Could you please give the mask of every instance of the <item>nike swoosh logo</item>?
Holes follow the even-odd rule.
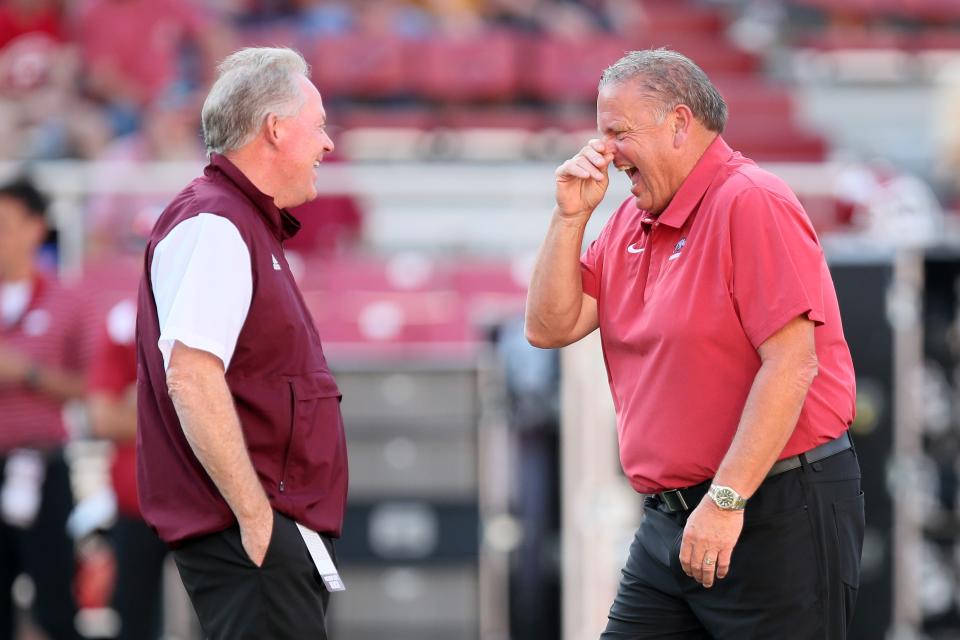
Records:
[[[638,254],[644,252],[644,247],[637,247],[636,244],[638,243],[633,243],[635,244],[628,245],[627,249],[628,253],[634,254]]]

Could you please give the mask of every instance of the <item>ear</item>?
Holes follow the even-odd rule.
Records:
[[[263,127],[263,133],[265,140],[269,146],[274,147],[278,146],[283,137],[283,128],[281,119],[276,113],[269,113],[265,121]]]
[[[695,119],[689,107],[684,104],[678,104],[671,113],[673,140],[674,149],[682,147],[690,135],[692,130],[693,124]]]

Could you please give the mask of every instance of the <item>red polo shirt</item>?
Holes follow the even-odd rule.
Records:
[[[621,463],[634,488],[641,494],[693,485],[713,477],[736,432],[747,396],[760,366],[758,346],[794,318],[803,315],[814,321],[819,373],[809,391],[797,425],[780,458],[799,454],[840,435],[854,419],[855,380],[851,358],[844,338],[835,290],[812,224],[792,191],[780,180],[730,148],[720,137],[709,147],[659,218],[638,210],[632,197],[622,204],[581,258],[583,291],[597,299],[603,351],[617,416]]]
[[[20,318],[9,327],[0,326],[0,347],[22,355],[41,366],[56,368],[80,374],[90,360],[90,343],[85,333],[85,316],[76,292],[62,287],[54,278],[38,273],[34,279],[28,305]],[[67,438],[63,420],[63,402],[52,398],[24,386],[0,383],[0,457],[19,447],[30,447],[52,449],[60,447]]]

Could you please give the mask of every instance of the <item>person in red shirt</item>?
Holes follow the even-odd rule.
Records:
[[[727,117],[726,104],[702,70],[686,57],[668,50],[631,52],[604,72],[597,97],[599,137],[556,170],[556,208],[531,280],[526,317],[527,340],[539,347],[564,347],[599,328],[617,419],[621,464],[634,488],[649,498],[602,638],[844,638],[856,598],[864,523],[859,464],[847,431],[854,417],[854,371],[843,333],[835,290],[815,232],[798,199],[782,181],[731,149],[721,136]],[[623,203],[579,260],[586,222],[605,196],[610,164],[627,173],[633,197]]]
[[[162,630],[162,602],[163,566],[168,549],[143,519],[139,508],[136,479],[136,301],[127,298],[114,305],[107,315],[90,372],[88,402],[92,435],[114,441],[115,449],[111,469],[111,480],[117,503],[118,517],[110,533],[116,560],[117,572],[111,605],[120,617],[121,625],[118,640],[154,640],[160,637]]]
[[[54,0],[6,0],[0,4],[0,50],[19,38],[29,34],[38,34],[58,43],[62,43],[67,40],[60,5]]]
[[[73,505],[68,466],[61,451],[67,435],[62,416],[65,402],[84,396],[83,368],[85,361],[82,315],[74,312],[77,300],[52,277],[38,270],[36,257],[48,230],[44,220],[46,200],[31,183],[21,180],[0,188],[0,627],[0,638],[14,637],[14,611],[10,588],[17,576],[24,572],[32,578],[36,589],[32,609],[33,619],[50,637],[58,640],[80,638],[74,626],[76,607],[72,591],[75,560],[72,540],[68,537],[65,524]]]
[[[228,37],[203,4],[192,0],[86,0],[79,5],[72,27],[83,66],[85,88],[92,97],[103,101],[114,111],[119,127],[125,110],[135,111],[149,105],[169,91],[172,85],[182,80],[205,82],[213,78],[215,61],[225,50]],[[182,57],[185,43],[194,44],[199,55],[198,78],[186,78]]]

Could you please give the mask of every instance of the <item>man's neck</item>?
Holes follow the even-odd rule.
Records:
[[[272,177],[274,170],[264,164],[259,158],[260,154],[249,146],[223,155],[232,162],[258,190],[276,200],[277,192],[275,181]]]

